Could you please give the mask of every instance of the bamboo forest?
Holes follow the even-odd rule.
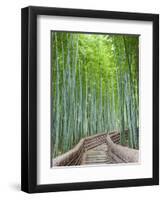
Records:
[[[67,32],[53,32],[51,34],[51,149],[52,158],[58,157],[70,151],[84,139],[88,141],[96,135],[96,139],[90,141],[92,146],[95,142],[102,145],[101,148],[104,148],[104,134],[108,134],[117,131],[118,136],[112,135],[118,143],[118,147],[139,151],[139,36],[137,35],[83,33]],[[79,149],[76,157],[79,161]],[[89,144],[85,144],[84,148],[88,148]],[[90,148],[95,148],[95,145]]]

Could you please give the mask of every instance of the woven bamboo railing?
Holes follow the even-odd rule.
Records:
[[[65,153],[60,156],[59,156],[52,160],[52,166],[64,166],[75,165],[79,165],[81,161],[84,150],[84,140],[86,139],[81,139],[79,143],[72,149],[69,151]]]
[[[121,146],[123,145],[116,144],[112,141],[108,135],[107,134],[106,141],[108,148],[108,155],[115,155],[119,157],[120,159],[124,161],[124,163],[135,162],[133,163],[138,162],[139,155],[139,151],[135,149],[132,149],[127,147]]]

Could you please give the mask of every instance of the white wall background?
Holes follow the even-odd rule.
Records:
[[[72,199],[70,200],[83,199],[114,199],[114,200],[122,198],[136,200],[145,198],[152,199],[160,199],[163,194],[163,176],[160,170],[160,185],[161,186],[147,187],[108,189],[67,192],[36,194],[30,195],[20,191],[20,152],[21,154],[20,144],[21,126],[20,128],[21,116],[21,107],[20,109],[21,102],[20,97],[21,99],[21,70],[20,66],[21,56],[20,51],[21,43],[20,24],[21,20],[20,16],[21,8],[30,5],[45,6],[60,7],[75,8],[96,9],[118,11],[143,12],[152,13],[160,13],[160,35],[163,34],[162,18],[163,11],[163,7],[161,4],[162,0],[155,0],[151,1],[143,0],[97,0],[45,0],[47,1],[39,0],[30,0],[26,1],[16,0],[18,1],[10,0],[5,0],[1,1],[0,14],[0,71],[0,150],[0,199],[38,199],[49,199],[47,200],[56,199],[65,200]],[[160,106],[160,154],[163,154],[163,145],[161,133],[163,130],[163,123],[161,122],[163,118],[163,103]],[[163,63],[161,56],[162,47],[160,46],[160,88],[163,86],[163,79],[161,80],[163,73],[161,66],[161,62]],[[160,89],[160,102],[163,102],[163,93]],[[163,159],[160,155],[160,169],[163,167]],[[161,44],[163,38],[160,38],[160,44]]]

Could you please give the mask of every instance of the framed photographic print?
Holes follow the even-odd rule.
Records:
[[[22,120],[21,124],[22,130],[22,149],[21,164],[22,190],[29,193],[74,190],[153,185],[159,185],[159,18],[158,14],[133,13],[91,10],[56,8],[30,6],[22,9],[22,64],[22,109]]]

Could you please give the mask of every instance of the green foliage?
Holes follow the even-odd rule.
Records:
[[[139,43],[138,36],[90,34],[59,32],[52,32],[52,116],[52,152],[54,157],[67,151],[77,144],[81,138],[94,134],[103,132],[107,132],[115,130],[119,130],[121,134],[121,144],[126,144],[125,129],[129,129],[128,145],[133,148],[138,148],[139,139],[138,137],[139,115],[138,74],[138,45]]]

